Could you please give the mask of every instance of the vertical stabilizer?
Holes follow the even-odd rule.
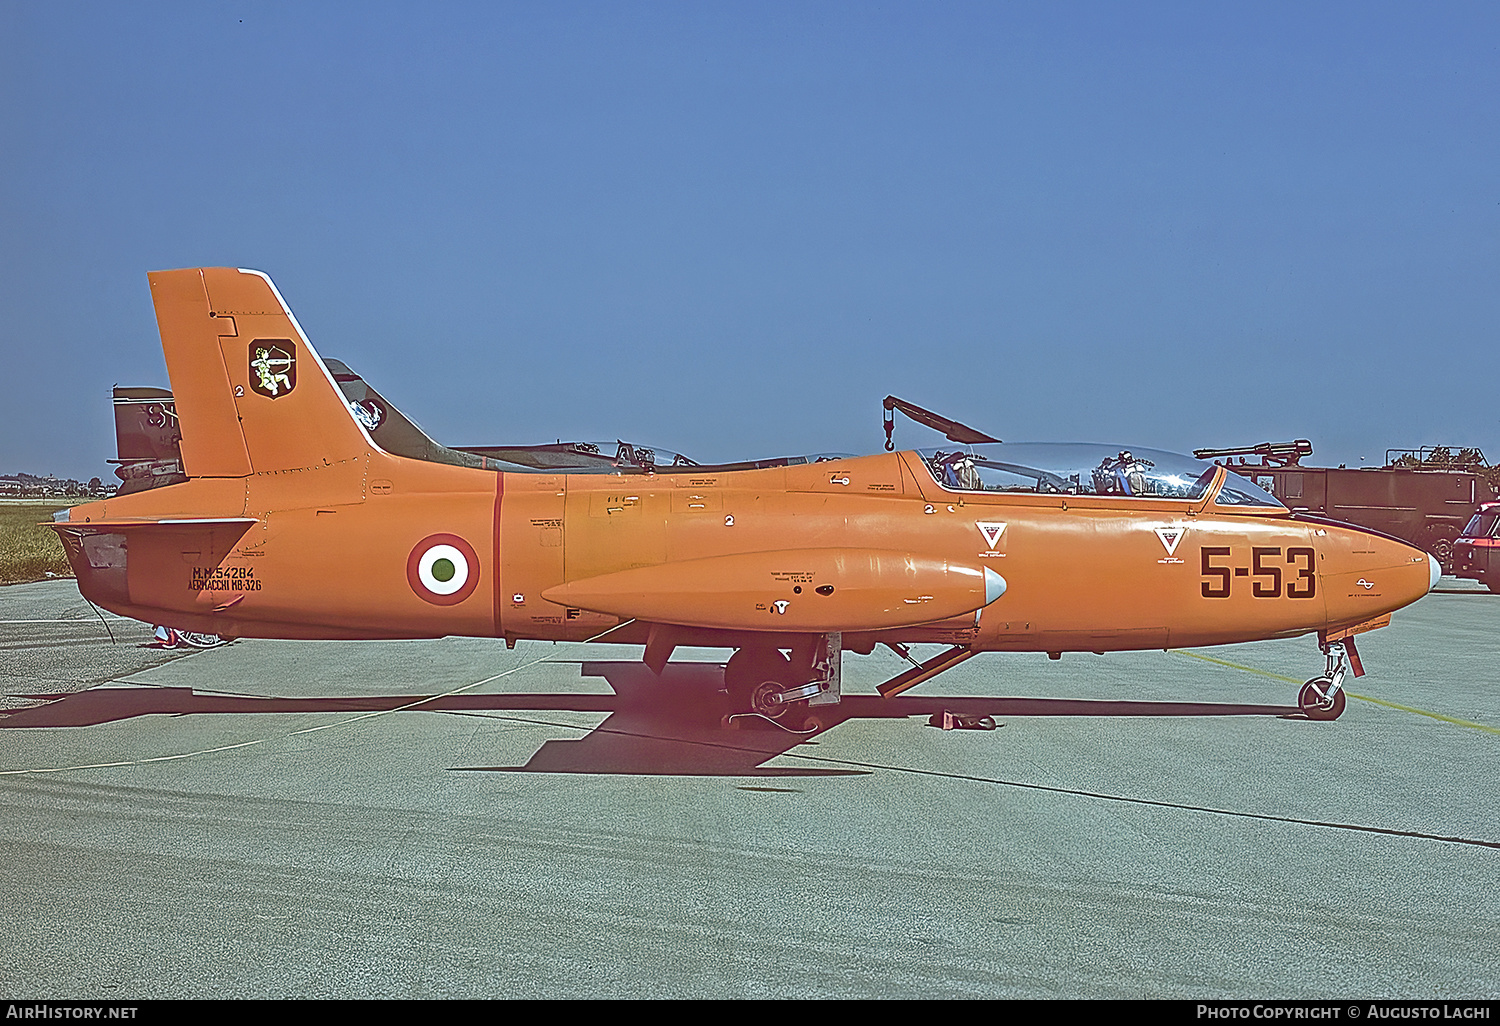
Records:
[[[181,435],[172,394],[164,388],[117,386],[112,390],[117,442],[116,476],[122,480],[117,493],[122,495],[186,481],[182,464]]]
[[[151,273],[150,280],[181,430],[184,468],[189,477],[235,477],[328,465],[363,455],[371,446],[332,379],[267,276],[259,272],[229,268],[202,268]]]
[[[452,449],[435,441],[348,366],[337,359],[327,358],[324,362],[350,406],[351,411],[364,428],[376,446],[388,453],[413,459],[464,467],[493,469],[493,464],[480,455]]]

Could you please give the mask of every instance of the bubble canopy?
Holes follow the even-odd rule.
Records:
[[[1160,450],[1085,443],[993,443],[917,450],[938,484],[951,491],[1033,494],[1085,495],[1181,501],[1202,500],[1212,483],[1217,465],[1184,455]],[[1279,500],[1251,482],[1230,472],[1215,499],[1215,505],[1286,508]]]

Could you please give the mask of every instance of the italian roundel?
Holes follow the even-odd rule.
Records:
[[[479,562],[474,549],[459,536],[448,534],[433,534],[424,539],[415,546],[407,560],[407,573],[409,584],[418,596],[428,602],[438,605],[454,605],[469,597],[476,588],[479,578]]]

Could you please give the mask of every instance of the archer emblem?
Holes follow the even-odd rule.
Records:
[[[296,387],[295,345],[288,339],[268,340],[257,340],[251,344],[249,351],[249,365],[252,390],[261,395],[274,399],[289,393]]]

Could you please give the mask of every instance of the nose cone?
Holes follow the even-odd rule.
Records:
[[[1330,624],[1358,623],[1399,609],[1426,596],[1441,575],[1441,565],[1431,555],[1397,539],[1352,527],[1330,527],[1319,550],[1322,569],[1319,585],[1325,596]]]
[[[985,604],[987,605],[994,602],[1005,593],[1008,584],[1002,576],[986,566],[984,570],[985,588]]]

